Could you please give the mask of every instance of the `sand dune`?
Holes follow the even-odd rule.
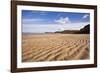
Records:
[[[70,60],[78,60],[89,59],[89,34],[51,34],[35,35],[31,35],[27,34],[29,35],[23,35],[22,48],[22,61],[25,62],[31,62],[46,61],[55,61]]]

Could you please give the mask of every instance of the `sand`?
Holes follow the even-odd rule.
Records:
[[[39,34],[41,35],[37,34],[39,35],[33,34],[26,34],[28,35],[23,35],[22,42],[22,62],[38,62],[42,61],[40,62],[45,61],[62,61],[67,60],[65,61],[70,60],[80,60],[89,59],[89,51],[90,47],[89,44],[90,46],[89,34]]]

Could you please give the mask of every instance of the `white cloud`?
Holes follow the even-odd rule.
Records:
[[[61,24],[65,24],[70,23],[69,17],[65,17],[64,19],[64,17],[60,17],[57,21],[56,19],[55,22]]]
[[[30,19],[23,19],[23,21],[43,21],[43,19],[37,18],[32,19],[34,18]]]
[[[84,19],[88,17],[90,15],[85,14],[82,18]]]
[[[38,12],[39,15],[46,15],[47,13],[48,12],[40,11],[42,12]],[[34,12],[31,13],[36,14],[37,14],[37,12],[32,11]]]
[[[28,24],[36,22],[45,21],[43,19],[37,18],[31,18],[33,19],[30,18],[28,19],[24,19],[22,20],[23,24]]]
[[[46,15],[46,12],[40,12],[40,15]]]
[[[28,33],[29,32],[34,33],[38,33],[51,32],[61,31],[66,30],[79,30],[88,24],[88,22],[85,22],[81,23],[69,23],[68,25],[64,25],[52,24],[53,25],[50,24],[46,25],[40,24],[36,25],[38,24],[30,25],[32,24],[26,25],[25,25],[21,28],[24,28],[22,30],[23,32],[27,32]]]

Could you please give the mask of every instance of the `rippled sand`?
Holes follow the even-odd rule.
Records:
[[[46,61],[56,61],[71,60],[76,60],[89,59],[89,48],[90,50],[89,46],[90,48],[89,43],[89,34],[48,34],[34,35],[26,34],[28,35],[23,35],[22,46],[22,62],[31,62]]]

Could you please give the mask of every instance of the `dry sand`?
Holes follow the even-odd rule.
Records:
[[[89,38],[89,34],[48,34],[34,35],[26,34],[28,35],[23,35],[22,46],[22,62],[31,62],[46,61],[56,61],[71,60],[78,60],[89,59],[89,48],[90,50],[89,41],[90,41]]]

